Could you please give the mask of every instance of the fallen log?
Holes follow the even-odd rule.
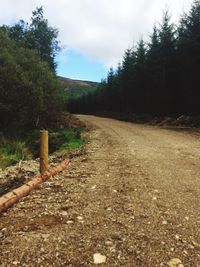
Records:
[[[39,187],[40,185],[51,177],[56,175],[62,171],[68,166],[69,162],[69,160],[64,160],[64,161],[47,171],[43,174],[39,174],[32,180],[28,182],[16,189],[15,189],[8,193],[0,197],[0,213],[1,213],[6,210],[14,204],[16,203],[22,198],[28,195],[35,189]]]

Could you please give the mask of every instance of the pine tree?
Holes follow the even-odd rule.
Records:
[[[133,93],[132,100],[133,98],[133,110],[138,113],[144,113],[146,112],[147,104],[147,99],[146,97],[148,88],[147,87],[146,67],[146,52],[147,54],[146,45],[142,38],[138,44],[135,53],[136,57],[135,64],[135,69]]]
[[[146,50],[145,43],[143,39],[141,39],[138,44],[137,50],[136,53],[136,63],[139,64],[145,64],[146,58]]]
[[[154,26],[152,35],[150,35],[150,42],[148,44],[148,52],[147,57],[151,59],[149,60],[156,60],[158,58],[160,43],[158,34],[158,30],[156,26]]]
[[[107,80],[108,88],[112,89],[113,82],[114,78],[114,71],[112,67],[111,67],[108,73]]]
[[[158,114],[159,106],[160,106],[158,98],[160,91],[161,64],[160,51],[160,42],[159,37],[158,30],[156,26],[154,26],[153,31],[153,32],[150,36],[150,42],[148,43],[147,58],[146,66],[147,72],[148,87],[148,91],[147,98],[149,99],[148,104],[148,112],[151,114]]]
[[[199,102],[200,94],[199,89],[200,79],[199,75],[200,63],[200,2],[195,0],[188,15],[186,14],[183,15],[178,31],[179,33],[178,40],[179,66],[181,66],[179,69],[179,74],[180,84],[182,89],[183,95],[183,99],[185,107],[185,112],[189,114],[193,114],[197,115],[200,111]]]
[[[160,46],[162,50],[161,53],[165,58],[169,56],[170,54],[174,52],[175,47],[176,43],[175,32],[174,26],[171,22],[170,24],[170,19],[169,12],[167,11],[165,11],[163,17],[163,19],[160,30],[159,29],[159,34]]]
[[[158,80],[160,84],[159,89],[158,101],[160,102],[159,109],[161,114],[166,114],[171,115],[175,114],[175,108],[176,110],[175,104],[176,94],[175,89],[176,91],[176,85],[175,87],[176,82],[175,80],[176,74],[174,71],[176,67],[174,61],[176,49],[176,33],[174,25],[170,21],[169,11],[165,11],[163,17],[162,23],[160,28],[158,32],[159,41],[159,45],[158,54],[160,59],[158,63],[159,65],[159,73]]]

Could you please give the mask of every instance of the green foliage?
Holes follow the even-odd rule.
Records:
[[[73,148],[75,142],[78,145],[75,147],[78,147],[84,143],[84,142],[81,136],[81,132],[80,130],[66,129],[59,129],[53,130],[49,130],[49,152],[50,154],[55,152],[58,151],[69,150],[67,149]],[[27,146],[30,150],[34,157],[39,157],[39,132],[38,130],[34,130],[20,136],[24,140],[25,140]]]
[[[7,127],[35,127],[39,125],[44,127],[47,123],[56,113],[60,111],[64,103],[64,97],[62,93],[61,87],[57,80],[56,76],[50,71],[48,65],[44,62],[42,62],[35,51],[17,46],[15,42],[9,39],[8,35],[2,30],[0,30],[0,81],[1,79],[0,88],[0,129]]]
[[[24,133],[18,133],[14,135],[10,135],[6,137],[2,134],[0,134],[0,168],[5,168],[8,166],[15,164],[21,160],[28,160],[34,158],[39,157],[39,130],[35,130]],[[81,131],[77,130],[71,130],[61,129],[59,130],[53,130],[49,131],[49,153],[51,154],[55,152],[62,152],[81,147],[85,143],[81,136]]]
[[[42,7],[38,7],[32,14],[31,21],[30,25],[22,20],[12,26],[2,26],[2,29],[7,32],[8,36],[17,43],[17,45],[21,47],[35,50],[42,60],[48,63],[48,65],[53,72],[55,72],[56,68],[55,56],[60,49],[58,39],[57,41],[58,34],[58,30],[48,25],[48,20],[44,18],[43,9]]]
[[[32,158],[32,155],[28,148],[26,146],[25,142],[18,141],[8,138],[6,138],[2,135],[0,135],[0,168],[4,168],[10,165],[15,164],[21,160],[28,160]]]
[[[50,131],[49,134],[49,141],[50,153],[54,152],[55,151],[61,151],[68,150],[72,148],[76,148],[83,144],[83,141],[80,134],[80,131],[70,130],[66,130],[62,129],[55,132],[56,131]]]

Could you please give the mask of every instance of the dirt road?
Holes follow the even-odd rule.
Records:
[[[128,123],[115,120],[90,116],[78,116],[83,120],[93,124],[97,127],[90,135],[89,142],[86,147],[86,153],[73,159],[70,168],[60,176],[53,179],[45,184],[38,190],[11,209],[0,218],[0,266],[95,266],[93,256],[96,252],[106,257],[105,263],[99,266],[108,266],[153,267],[160,266],[195,267],[200,266],[200,143],[200,136],[193,133],[163,129],[156,127]]]

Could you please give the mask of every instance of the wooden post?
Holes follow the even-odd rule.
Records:
[[[41,130],[40,133],[40,173],[43,174],[48,170],[48,131],[44,130]]]

